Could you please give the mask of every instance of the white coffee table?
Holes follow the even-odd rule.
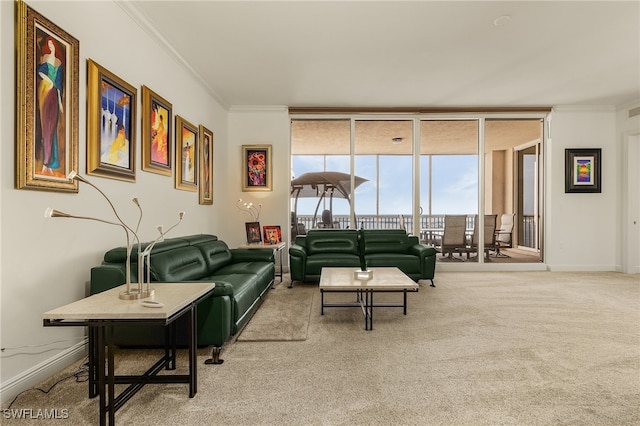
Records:
[[[324,315],[324,307],[361,307],[365,318],[365,330],[373,330],[373,308],[380,307],[402,307],[405,316],[407,313],[407,293],[419,291],[419,285],[395,267],[371,267],[372,275],[370,279],[364,280],[358,279],[353,275],[357,268],[333,267],[322,268],[319,286],[321,294],[321,315]],[[374,303],[374,295],[378,292],[403,292],[403,303]],[[325,303],[325,293],[333,293],[356,293],[356,303]]]

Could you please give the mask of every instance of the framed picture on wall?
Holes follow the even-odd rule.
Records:
[[[251,191],[272,191],[272,170],[271,145],[242,145],[242,174],[243,178],[242,187],[242,191],[246,192]]]
[[[198,128],[180,116],[176,116],[176,144],[175,155],[176,161],[175,188],[190,191],[196,191],[198,186],[197,175],[197,164]]]
[[[142,170],[168,176],[172,175],[172,155],[173,151],[172,140],[173,127],[172,126],[172,104],[149,88],[143,85],[141,93],[142,97]]]
[[[601,193],[601,148],[593,149],[565,149],[565,193]]]
[[[134,182],[136,178],[135,170],[136,154],[136,123],[137,89],[105,68],[88,58],[87,68],[87,174]]]
[[[199,156],[200,162],[198,187],[199,189],[199,204],[205,205],[209,205],[213,204],[213,145],[214,139],[213,132],[200,124],[199,130],[200,144]]]
[[[15,184],[17,189],[30,189],[69,192],[78,192],[78,181],[65,178],[72,171],[78,171],[78,135],[79,41],[20,0],[15,4],[17,9],[16,36],[16,139]]]

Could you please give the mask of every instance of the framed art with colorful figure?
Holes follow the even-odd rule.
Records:
[[[198,184],[199,192],[199,204],[204,205],[209,205],[213,204],[213,147],[214,139],[213,132],[202,125],[200,125],[199,130],[200,143],[199,156],[200,163],[199,172],[199,180]]]
[[[141,90],[142,100],[142,128],[141,132],[142,140],[142,170],[168,176],[172,175],[172,156],[173,152],[172,141],[172,135],[173,131],[172,122],[172,104],[149,88],[143,85]]]
[[[262,240],[261,231],[259,222],[245,222],[247,242],[249,244],[256,243],[260,243]]]
[[[282,242],[282,238],[281,227],[276,225],[277,226],[263,226],[263,240],[264,244],[277,244]]]
[[[176,161],[175,184],[175,188],[178,189],[196,192],[198,184],[197,178],[198,134],[198,128],[180,116],[176,116],[176,138],[175,157]]]
[[[591,149],[592,148],[583,149],[565,149],[565,193],[601,193],[601,149],[597,148]]]
[[[79,109],[78,104],[79,72],[79,41],[52,22],[28,6],[22,0],[16,3],[16,119],[15,188],[69,192],[78,192],[78,181],[65,177],[72,171],[78,171],[78,125]]]
[[[272,170],[271,145],[243,145],[242,148],[243,155],[242,160],[242,172],[243,176],[242,191],[246,192],[253,191],[272,191]]]
[[[137,92],[136,88],[89,58],[87,64],[87,174],[132,182],[136,180],[135,166],[136,158],[136,120]]]

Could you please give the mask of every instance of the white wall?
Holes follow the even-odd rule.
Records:
[[[621,161],[619,171],[622,184],[620,188],[620,194],[622,201],[620,216],[620,230],[621,234],[620,245],[620,250],[622,254],[622,271],[626,273],[640,273],[640,173],[637,166],[640,162],[640,113],[629,118],[629,111],[640,109],[640,101],[620,107],[617,111],[617,126],[620,157]]]
[[[90,269],[101,262],[102,254],[111,247],[123,245],[126,241],[119,229],[94,222],[44,218],[44,210],[49,206],[71,213],[109,218],[107,205],[92,189],[81,183],[78,195],[14,189],[14,109],[14,2],[3,0],[0,4],[1,35],[0,58],[2,62],[0,109],[2,119],[0,152],[2,184],[0,189],[1,291],[0,339],[2,348],[10,348],[1,353],[0,387],[2,401],[12,398],[16,392],[35,384],[52,373],[46,368],[69,348],[77,347],[84,333],[81,328],[43,328],[41,317],[43,312],[84,297],[87,293]],[[140,233],[143,240],[155,238],[155,227],[159,224],[170,225],[177,219],[178,210],[186,211],[185,219],[173,236],[201,233],[226,234],[221,217],[225,208],[227,163],[227,113],[185,69],[153,40],[114,2],[27,2],[31,7],[80,40],[79,125],[79,170],[84,175],[86,170],[86,61],[89,57],[138,89],[138,111],[140,111],[140,86],[146,85],[172,103],[174,115],[178,113],[195,125],[203,124],[214,132],[214,206],[198,205],[198,193],[175,190],[173,178],[140,171],[140,114],[137,127],[137,181],[132,183],[87,176],[110,196],[125,220],[132,224],[137,218],[136,208],[130,201],[134,195],[140,199],[145,214]],[[75,340],[33,348],[26,346],[67,339]],[[62,366],[53,364],[57,371]]]
[[[619,180],[618,172],[619,164],[616,130],[615,112],[614,108],[601,108],[555,107],[552,113],[550,138],[546,150],[547,155],[546,170],[546,221],[545,234],[546,262],[550,270],[576,270],[609,271],[619,270],[618,233],[616,229],[620,200],[618,192]],[[602,148],[602,193],[565,193],[565,167],[564,167],[566,148]]]
[[[283,233],[283,241],[289,241],[290,222],[289,193],[291,173],[290,156],[290,123],[287,107],[275,106],[273,107],[233,107],[229,113],[229,139],[228,162],[230,168],[227,176],[229,193],[229,201],[227,233],[229,237],[225,239],[230,245],[234,245],[246,243],[245,222],[250,221],[248,216],[237,209],[234,204],[240,198],[255,204],[262,203],[262,210],[259,221],[261,225],[280,225]],[[255,144],[272,144],[273,172],[272,192],[242,192],[242,178],[241,174],[242,156],[242,145],[252,145]],[[284,263],[288,266],[288,254],[284,253]]]

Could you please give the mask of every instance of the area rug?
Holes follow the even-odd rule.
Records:
[[[285,275],[285,280],[270,290],[261,306],[236,340],[242,342],[273,341],[302,341],[307,340],[310,315],[314,294],[318,292],[318,286],[309,284],[297,284],[292,288],[288,288],[289,283]]]

